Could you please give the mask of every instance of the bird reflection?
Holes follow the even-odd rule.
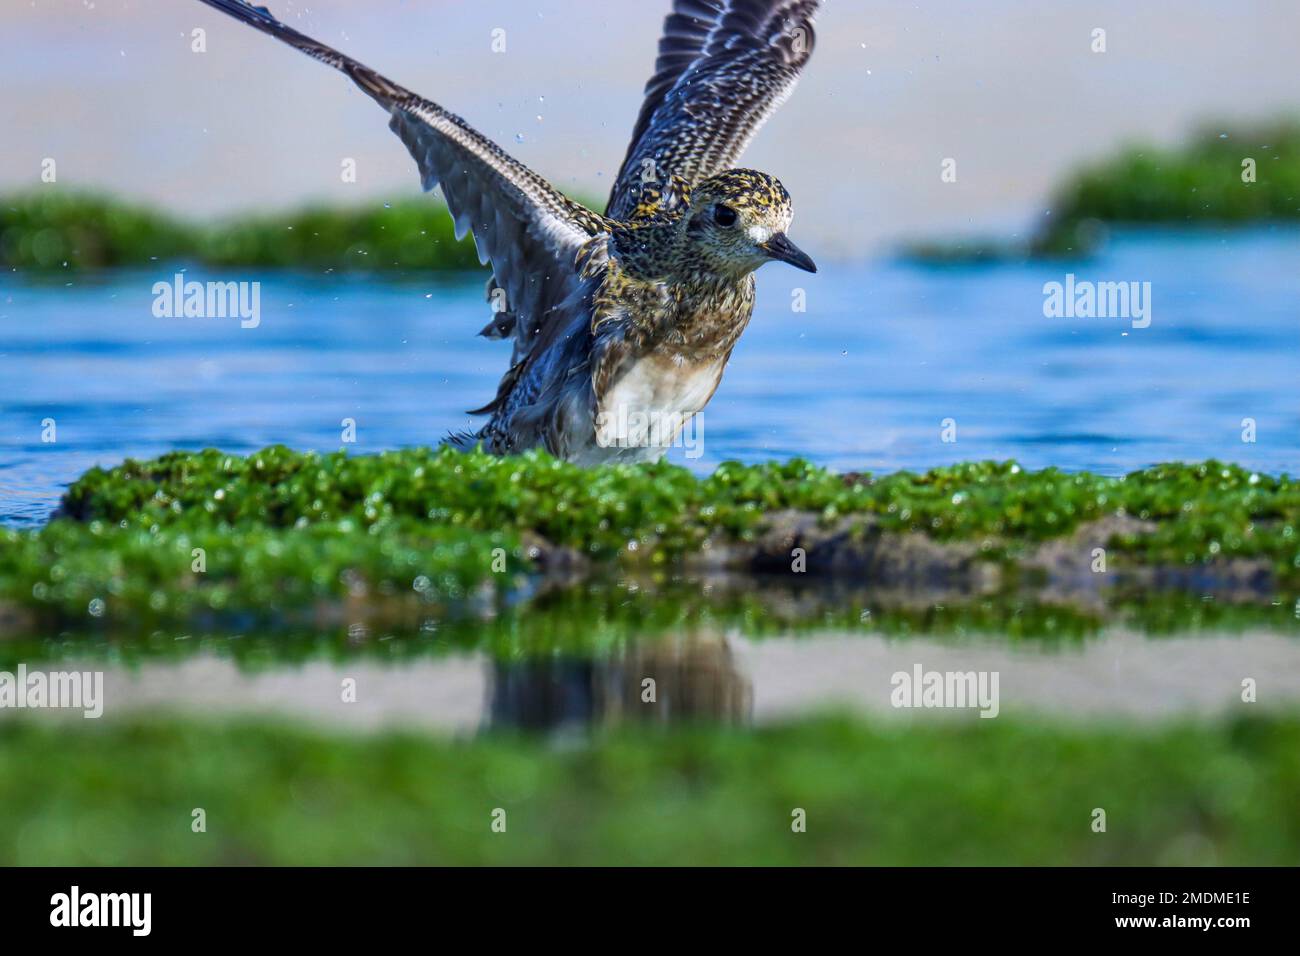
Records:
[[[726,638],[716,635],[692,635],[635,644],[612,656],[597,659],[557,656],[517,661],[495,661],[491,666],[487,708],[489,727],[544,731],[569,730],[626,723],[655,724],[714,721],[725,723],[745,723],[751,718],[752,692],[750,681],[738,670]]]

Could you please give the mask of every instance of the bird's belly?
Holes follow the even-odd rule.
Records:
[[[706,405],[717,386],[723,363],[679,363],[670,358],[650,356],[641,359],[619,378],[601,399],[595,422],[596,444],[603,448],[632,448],[663,449],[672,445],[689,420]]]

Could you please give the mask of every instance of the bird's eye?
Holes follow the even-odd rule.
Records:
[[[733,226],[736,222],[738,217],[736,211],[730,207],[723,204],[716,204],[713,210],[713,217],[715,222],[720,225],[726,227]]]

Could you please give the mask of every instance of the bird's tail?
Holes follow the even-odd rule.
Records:
[[[390,108],[394,103],[413,96],[409,91],[335,49],[311,38],[277,20],[266,7],[255,6],[245,0],[201,0],[206,4],[269,35],[346,74],[365,92],[386,108]]]

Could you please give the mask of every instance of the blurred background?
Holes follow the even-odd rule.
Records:
[[[828,0],[818,22],[816,55],[793,97],[771,120],[743,160],[780,177],[796,199],[796,232],[825,258],[862,256],[901,236],[1033,229],[1048,209],[1051,191],[1076,164],[1109,154],[1127,140],[1174,143],[1202,120],[1270,118],[1300,103],[1300,75],[1293,66],[1300,9],[1288,0],[1099,0],[1028,4],[1005,0],[911,3]],[[0,164],[0,189],[39,184],[41,158],[58,158],[60,179],[183,212],[208,214],[291,206],[310,199],[349,203],[408,194],[419,189],[410,159],[386,131],[373,103],[342,77],[196,2],[145,0],[4,0],[0,58],[0,123],[8,133]],[[373,0],[361,6],[341,0],[280,0],[270,6],[275,15],[456,112],[568,192],[603,198],[623,155],[654,56],[666,3],[604,3],[593,0]],[[341,158],[357,159],[357,183],[340,182]],[[957,183],[940,182],[940,162],[957,159]],[[193,29],[207,30],[207,53],[191,52]],[[1106,30],[1106,53],[1091,52],[1095,28]],[[505,30],[506,52],[491,51],[495,29]]]

